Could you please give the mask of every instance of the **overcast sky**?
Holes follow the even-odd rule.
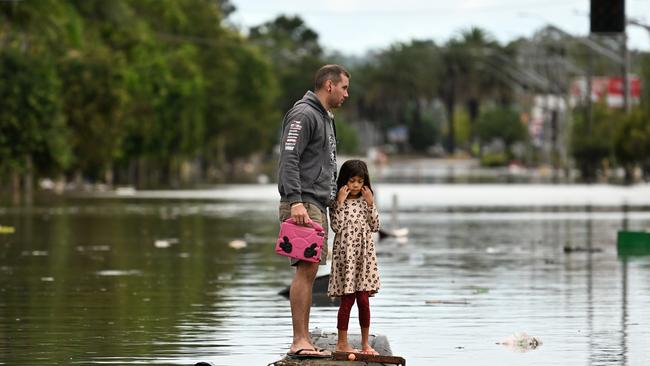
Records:
[[[278,14],[298,15],[304,19],[308,26],[319,34],[321,44],[330,50],[336,50],[348,55],[364,55],[368,50],[385,48],[394,42],[415,39],[432,39],[437,43],[442,43],[470,26],[477,26],[489,31],[501,44],[522,36],[528,37],[545,24],[549,22],[575,35],[588,35],[590,0],[377,0],[231,0],[238,10],[230,16],[232,21],[244,29],[274,19]],[[650,25],[650,0],[626,0],[626,15]],[[628,26],[629,48],[650,51],[650,32],[636,26]]]

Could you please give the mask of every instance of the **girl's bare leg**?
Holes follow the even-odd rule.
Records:
[[[370,354],[374,355],[378,355],[379,353],[370,346],[369,341],[369,328],[361,328],[361,339],[362,353]]]
[[[348,331],[349,317],[350,311],[355,301],[355,294],[346,294],[341,297],[341,301],[337,318],[338,339],[337,340],[336,351],[345,352],[358,352],[358,350],[352,348],[348,341]]]

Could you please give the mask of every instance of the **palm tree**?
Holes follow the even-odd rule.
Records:
[[[506,96],[510,87],[497,73],[494,66],[494,53],[504,53],[501,47],[488,32],[479,28],[474,27],[461,31],[460,35],[449,40],[443,52],[444,73],[441,85],[440,94],[445,104],[448,115],[448,125],[447,148],[449,153],[453,153],[455,149],[454,115],[456,104],[464,104],[470,119],[471,139],[474,140],[476,136],[475,127],[480,111],[481,104],[487,99],[494,99],[498,96]]]
[[[323,63],[323,50],[319,43],[318,34],[307,25],[300,17],[280,15],[275,19],[251,28],[249,34],[249,39],[260,47],[269,58],[278,76],[281,92],[278,105],[279,109],[284,111],[289,109],[295,101],[301,98],[307,89],[313,89],[313,80],[305,75],[312,75]]]
[[[355,80],[355,84],[364,93],[353,96],[360,117],[380,122],[382,131],[397,125],[409,124],[411,142],[413,146],[413,139],[422,128],[423,115],[423,102],[434,100],[437,95],[441,61],[438,47],[430,40],[423,41],[415,40],[408,43],[396,43],[386,50],[375,55],[355,73],[360,78]],[[416,148],[425,146],[415,146]]]

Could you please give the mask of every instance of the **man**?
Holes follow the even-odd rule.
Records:
[[[336,196],[336,134],[332,110],[340,107],[348,96],[350,74],[340,65],[325,65],[316,72],[314,92],[308,91],[286,114],[283,121],[279,165],[279,192],[281,196],[279,214],[281,222],[291,217],[299,224],[308,224],[312,220],[323,226],[326,234],[320,263],[292,260],[291,264],[296,267],[296,272],[290,288],[290,299],[293,329],[293,340],[289,351],[290,355],[321,357],[330,355],[329,351],[316,348],[313,344],[309,335],[309,317],[312,299],[312,289],[319,265],[325,265],[327,256],[327,235],[328,227],[327,208]]]

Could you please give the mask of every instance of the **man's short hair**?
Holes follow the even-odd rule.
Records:
[[[327,80],[331,80],[335,85],[341,81],[341,75],[344,74],[347,78],[351,78],[349,72],[343,67],[339,65],[335,64],[329,64],[322,67],[316,72],[314,81],[315,83],[315,91],[323,88]]]

